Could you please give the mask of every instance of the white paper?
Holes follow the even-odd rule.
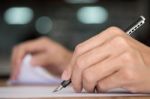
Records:
[[[41,67],[43,66],[32,66],[30,63],[30,62],[32,58],[32,56],[30,55],[26,55],[22,62],[21,67],[20,74],[18,76],[17,80],[12,80],[14,81],[10,80],[9,83],[12,84],[16,83],[23,84],[55,84],[60,83],[60,79],[57,78],[51,75],[43,68]]]
[[[80,93],[75,93],[71,87],[68,87],[63,89],[59,92],[56,93],[52,92],[56,87],[57,86],[23,86],[25,87],[21,86],[13,86],[15,87],[11,86],[13,87],[0,87],[0,98],[12,98],[10,99],[15,98],[44,98],[49,97],[47,98],[52,97],[108,97],[112,96],[110,97],[117,96],[149,96],[149,94],[138,94],[122,93],[88,93],[84,92]]]
[[[52,93],[52,92],[57,86],[21,86],[9,86],[7,87],[0,87],[0,98],[32,98],[55,97],[96,97],[118,96],[146,96],[149,94],[132,94],[127,92],[127,90],[121,89],[120,88],[114,89],[109,91],[109,93],[87,93],[84,91],[81,93],[75,93],[71,87],[64,88],[63,90],[57,93]],[[60,79],[56,78],[52,76],[45,70],[40,66],[32,66],[30,63],[32,56],[31,55],[27,55],[23,60],[21,67],[20,73],[17,80],[13,81],[10,81],[11,84],[15,83],[24,84],[58,84],[59,86],[60,82]]]

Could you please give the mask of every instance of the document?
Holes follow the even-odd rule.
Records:
[[[119,96],[149,96],[149,94],[134,94],[121,92],[119,93],[87,93],[84,91],[81,93],[75,93],[72,88],[73,87],[67,86],[69,87],[65,88],[59,92],[53,93],[55,92],[51,92],[57,87],[55,86],[11,86],[7,87],[0,87],[0,98],[12,98],[10,99],[15,98],[44,98],[49,97],[47,98],[52,97],[108,97],[112,96],[110,97]]]
[[[56,84],[60,83],[60,79],[56,77],[53,76],[49,73],[41,66],[32,66],[30,62],[32,58],[32,55],[29,54],[25,56],[20,67],[20,72],[16,80],[11,80],[7,82],[10,84]]]

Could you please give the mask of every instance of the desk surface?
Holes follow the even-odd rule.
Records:
[[[150,99],[150,97],[147,96],[130,96],[130,97],[122,97],[122,96],[120,96],[119,97],[117,96],[117,97],[78,97],[78,99]],[[64,98],[64,97],[58,97],[58,98],[38,98],[38,99],[77,99],[77,97],[67,97],[67,98]],[[0,80],[0,86],[8,86],[6,85],[6,80]],[[35,99],[35,98],[30,98],[30,99]],[[29,98],[28,99],[29,99]],[[37,99],[37,98],[36,99]]]

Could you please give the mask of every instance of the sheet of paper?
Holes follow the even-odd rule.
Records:
[[[112,93],[109,93],[89,93],[85,93],[84,91],[81,93],[75,93],[71,87],[68,87],[61,91],[57,93],[52,93],[52,90],[58,86],[51,87],[51,86],[16,86],[12,86],[10,87],[0,87],[0,98],[32,98],[49,97],[96,97],[118,96],[146,96],[149,94],[131,94],[126,91],[128,90],[120,89],[115,89],[108,91]],[[61,80],[51,75],[44,69],[40,66],[32,66],[30,63],[32,56],[31,55],[27,55],[23,60],[21,67],[20,73],[17,80],[8,82],[12,84],[14,83],[25,84],[60,84]]]
[[[0,98],[12,98],[10,99],[15,98],[36,98],[53,97],[108,97],[112,96],[110,97],[117,96],[149,96],[149,94],[138,94],[122,93],[87,93],[83,91],[82,93],[75,93],[71,87],[68,87],[59,92],[55,93],[51,92],[57,87],[55,86],[28,86],[13,86],[15,87],[11,86],[13,87],[0,87]]]
[[[32,56],[28,54],[29,55],[26,55],[22,62],[20,73],[18,76],[18,79],[17,80],[9,81],[10,84],[17,84],[15,83],[24,84],[53,84],[60,83],[60,79],[57,78],[51,75],[43,68],[41,67],[43,66],[32,66],[30,63],[30,62],[32,58]]]

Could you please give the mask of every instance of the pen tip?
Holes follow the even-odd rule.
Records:
[[[53,92],[57,92],[56,88],[54,91],[53,89]]]
[[[63,87],[64,86],[59,85],[61,86],[58,86],[55,90],[54,88],[53,92],[57,92],[61,90]]]

